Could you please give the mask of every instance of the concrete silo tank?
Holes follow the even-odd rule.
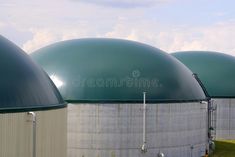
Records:
[[[187,66],[193,72],[198,74],[198,76],[204,85],[208,93],[212,99],[213,105],[215,110],[216,109],[214,120],[212,119],[211,123],[215,123],[212,129],[215,129],[215,135],[214,135],[216,139],[235,139],[235,98],[235,57],[225,54],[216,52],[200,51],[188,51],[186,52],[181,52],[173,53],[173,57],[174,56]]]
[[[0,157],[65,157],[67,152],[67,110],[66,105],[53,83],[49,78],[46,73],[39,68],[23,51],[15,45],[0,35],[0,71],[1,75],[0,80]]]
[[[207,104],[200,102],[206,99],[203,91],[191,72],[182,64],[173,57],[158,49],[141,43],[117,39],[91,39],[78,39],[60,42],[46,47],[32,53],[32,57],[41,65],[54,81],[65,100],[69,102],[68,109],[68,157],[151,157],[161,155],[179,157],[199,157],[205,154],[207,142]],[[143,92],[146,92],[146,103],[143,103]]]

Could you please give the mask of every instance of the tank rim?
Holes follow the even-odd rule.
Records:
[[[15,107],[9,108],[2,108],[0,109],[0,113],[14,113],[23,112],[34,111],[38,111],[53,110],[62,108],[66,108],[68,103],[65,102],[65,103],[53,105],[42,107],[43,106],[38,106],[22,107],[24,108],[20,107],[16,108]]]
[[[104,100],[106,101],[100,100],[64,100],[68,103],[104,103],[106,104],[111,103],[109,104],[122,103],[120,104],[128,103],[132,104],[137,103],[143,103],[143,102],[142,98],[141,100]],[[173,100],[168,99],[156,100],[146,100],[146,103],[186,103],[195,102],[208,101],[209,98],[206,98],[204,99],[187,100],[177,100],[171,99]]]

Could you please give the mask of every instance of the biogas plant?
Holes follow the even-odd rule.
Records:
[[[151,157],[156,156],[179,157],[200,157],[205,155],[208,143],[207,110],[207,98],[198,80],[189,69],[172,56],[156,48],[141,43],[123,40],[113,39],[75,39],[61,42],[45,47],[31,54],[33,58],[48,74],[57,86],[63,98],[68,104],[68,157]]]
[[[1,74],[0,81],[0,157],[65,157],[67,150],[67,110],[66,105],[55,86],[44,71],[29,58],[22,50],[0,35],[0,70]]]
[[[40,49],[31,54],[32,59],[22,50],[1,35],[0,40],[0,70],[2,74],[0,82],[0,157],[202,157],[207,155],[215,139],[234,139],[234,101],[235,93],[233,68],[235,64],[235,59],[231,56],[213,52],[190,52],[170,54],[151,46],[137,42],[118,39],[96,38],[74,39],[55,43]],[[216,71],[211,67],[216,67]]]
[[[185,52],[177,52],[172,54],[183,63],[195,73],[197,73],[200,79],[204,85],[211,99],[209,106],[209,111],[211,116],[209,116],[210,126],[209,125],[211,138],[218,139],[235,139],[235,89],[235,57],[221,53],[216,52],[204,51],[189,51]]]

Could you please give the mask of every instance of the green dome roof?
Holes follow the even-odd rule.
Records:
[[[152,102],[177,101],[189,101],[205,99],[205,96],[203,91],[198,83],[187,68],[172,56],[160,50],[150,46],[136,42],[116,39],[89,38],[87,39],[79,39],[60,42],[46,47],[32,53],[32,57],[39,63],[52,78],[63,96],[64,100],[81,102],[86,101],[97,102],[142,102],[143,92],[146,92],[147,101]]]
[[[54,85],[45,72],[32,61],[30,57],[26,54],[19,48],[11,42],[6,39],[0,35],[0,71],[1,75],[0,80],[0,112],[12,112],[32,110],[37,110],[46,109],[65,106],[64,102],[58,91]]]
[[[178,52],[171,54],[174,56],[187,66],[193,72],[198,74],[198,76],[202,82],[206,89],[208,93],[211,97],[219,97],[223,98],[230,97],[235,97],[235,57],[221,53],[216,52],[200,51],[188,51],[184,52]]]

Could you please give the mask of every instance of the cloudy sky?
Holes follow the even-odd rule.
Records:
[[[0,0],[0,33],[15,43],[29,53],[37,49],[57,41],[65,40],[74,38],[95,37],[122,38],[146,43],[166,51],[171,52],[185,50],[206,50],[217,51],[227,53],[235,56],[235,0]]]

